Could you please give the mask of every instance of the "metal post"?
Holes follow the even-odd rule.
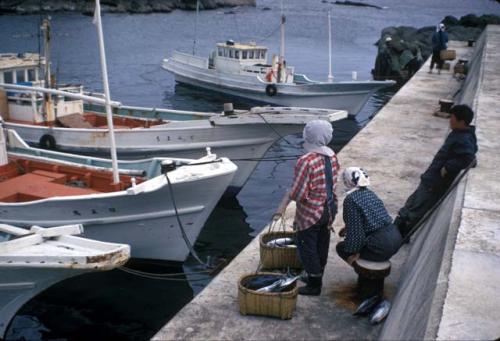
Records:
[[[328,66],[329,70],[328,77],[328,82],[333,82],[332,67],[332,43],[331,24],[331,10],[329,10],[328,13],[328,39],[329,57]]]
[[[284,7],[283,0],[281,2],[281,12],[280,33],[280,54],[278,64],[277,80],[279,84],[282,80],[282,79],[281,75],[283,71],[282,69],[284,65],[285,57],[285,26],[286,18],[284,14]]]
[[[113,181],[115,184],[119,183],[119,179],[116,148],[114,132],[112,112],[110,102],[111,102],[110,97],[106,60],[103,34],[101,18],[100,0],[96,0],[96,4],[94,16],[94,23],[97,27],[98,36],[101,67],[103,81],[103,85],[105,97],[105,105],[107,117],[107,122],[109,130],[110,143],[111,151],[111,155],[113,170]]]
[[[44,78],[45,85],[46,89],[51,87],[51,72],[50,68],[51,64],[50,47],[51,34],[50,29],[50,19],[44,19],[42,25],[41,29],[44,35],[44,55],[45,59]],[[51,122],[55,120],[55,114],[51,96],[50,94],[44,94],[44,107],[47,121]]]

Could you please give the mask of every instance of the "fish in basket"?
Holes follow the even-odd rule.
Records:
[[[291,319],[296,306],[296,302],[298,293],[297,282],[299,276],[289,276],[277,273],[262,272],[243,275],[240,279],[238,285],[238,297],[240,313],[243,315],[258,315],[276,317],[283,319]]]

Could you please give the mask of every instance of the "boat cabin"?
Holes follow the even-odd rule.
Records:
[[[49,122],[53,122],[56,118],[77,113],[83,114],[83,102],[80,100],[70,99],[63,96],[49,96],[45,97],[40,93],[27,92],[22,90],[9,90],[7,91],[0,89],[0,116],[6,120],[42,124]],[[11,53],[0,54],[0,83],[13,84],[41,87],[45,87],[45,82],[42,75],[42,70],[45,66],[45,59],[38,54],[32,53],[17,54]],[[77,93],[83,93],[83,87],[79,85],[62,85],[57,89]]]
[[[218,71],[235,74],[239,74],[249,76],[258,76],[264,80],[270,82],[277,82],[278,69],[280,69],[282,76],[279,82],[293,82],[293,77],[286,77],[286,75],[293,75],[293,68],[284,66],[282,69],[278,64],[278,58],[274,55],[272,64],[267,63],[268,51],[267,47],[258,45],[254,43],[237,43],[231,40],[229,40],[224,43],[217,43],[216,50],[212,52],[209,64]]]

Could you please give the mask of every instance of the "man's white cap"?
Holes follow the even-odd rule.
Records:
[[[387,42],[392,41],[392,39],[389,35],[388,37],[386,37],[385,41]]]
[[[445,25],[442,23],[440,23],[439,26],[440,29],[445,29]]]

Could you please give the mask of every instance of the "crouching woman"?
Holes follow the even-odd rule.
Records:
[[[368,188],[370,183],[367,174],[361,168],[355,167],[350,167],[345,169],[342,175],[343,181],[348,193],[343,202],[343,217],[345,224],[345,240],[337,244],[336,249],[339,256],[351,265],[359,258],[372,261],[379,262],[389,260],[393,254],[395,254],[401,246],[402,238],[397,228],[392,224],[392,220],[382,202],[375,193]]]

